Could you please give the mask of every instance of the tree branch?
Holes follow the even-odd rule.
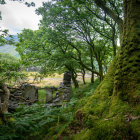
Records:
[[[115,14],[110,8],[106,6],[105,2],[102,0],[94,0],[94,1],[98,7],[99,6],[106,14],[107,12],[108,16],[112,18],[118,25],[120,33],[122,32],[123,26],[123,20],[119,17],[117,17],[119,16]]]

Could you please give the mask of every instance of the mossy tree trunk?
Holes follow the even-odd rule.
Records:
[[[131,102],[139,102],[140,100],[139,96],[140,98],[140,62],[140,0],[124,0],[124,16],[123,35],[121,48],[119,54],[117,58],[117,62],[115,74],[114,84],[114,88],[113,92],[116,96],[117,93],[123,100],[128,100]]]
[[[112,62],[112,63],[104,79],[101,84],[96,91],[96,93],[100,93],[101,94],[105,93],[112,94],[115,96],[119,96],[121,99],[132,103],[136,103],[140,102],[140,0],[124,0],[124,14],[123,31],[123,35],[121,39],[121,45],[120,49],[118,53]]]

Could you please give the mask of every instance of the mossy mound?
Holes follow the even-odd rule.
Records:
[[[71,137],[76,140],[76,139],[80,138],[80,140],[120,140],[125,139],[125,140],[129,139],[136,140],[140,139],[140,113],[140,106],[134,107],[135,106],[131,106],[126,102],[124,102],[118,99],[117,97],[112,99],[112,97],[104,98],[102,101],[100,95],[94,95],[90,97],[88,98],[90,98],[92,102],[88,102],[85,106],[80,109],[84,114],[85,117],[83,119],[84,129],[79,133]]]
[[[115,89],[115,81],[116,81],[118,85],[117,75],[117,69],[115,74],[113,72],[115,68],[116,62],[115,64],[116,59],[115,58],[111,65],[107,74],[104,79],[93,94],[90,96],[86,98],[86,104],[80,108],[81,111],[84,115],[83,119],[84,129],[80,131],[82,132],[76,134],[71,137],[76,140],[76,139],[80,138],[82,140],[127,140],[127,139],[131,140],[136,140],[140,139],[140,104],[135,104],[130,102],[127,97],[122,96],[118,89]]]

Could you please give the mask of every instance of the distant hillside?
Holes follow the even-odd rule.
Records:
[[[5,46],[0,46],[0,52],[5,53],[9,53],[9,54],[18,58],[20,58],[19,54],[16,50],[15,51],[16,47],[12,45],[3,45]],[[17,35],[13,35],[13,38],[16,43],[18,40]],[[8,37],[7,39],[9,39]]]
[[[9,53],[9,54],[18,58],[20,57],[18,52],[14,49],[16,49],[16,47],[11,45],[6,45],[4,46],[0,46],[0,52],[5,53]]]

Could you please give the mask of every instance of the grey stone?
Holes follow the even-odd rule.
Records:
[[[55,87],[45,87],[47,88],[43,88],[46,92],[46,103],[51,103],[53,99],[53,92],[57,90],[57,88]]]
[[[22,85],[21,85],[20,89],[23,91],[21,91],[23,98],[25,98],[27,100],[34,101],[38,99],[38,89],[33,85],[26,83]]]
[[[63,82],[64,85],[71,84],[71,72],[67,71],[64,73]]]
[[[48,103],[52,101],[53,97],[53,93],[51,88],[47,88],[46,90],[45,88],[46,94],[46,103]]]

